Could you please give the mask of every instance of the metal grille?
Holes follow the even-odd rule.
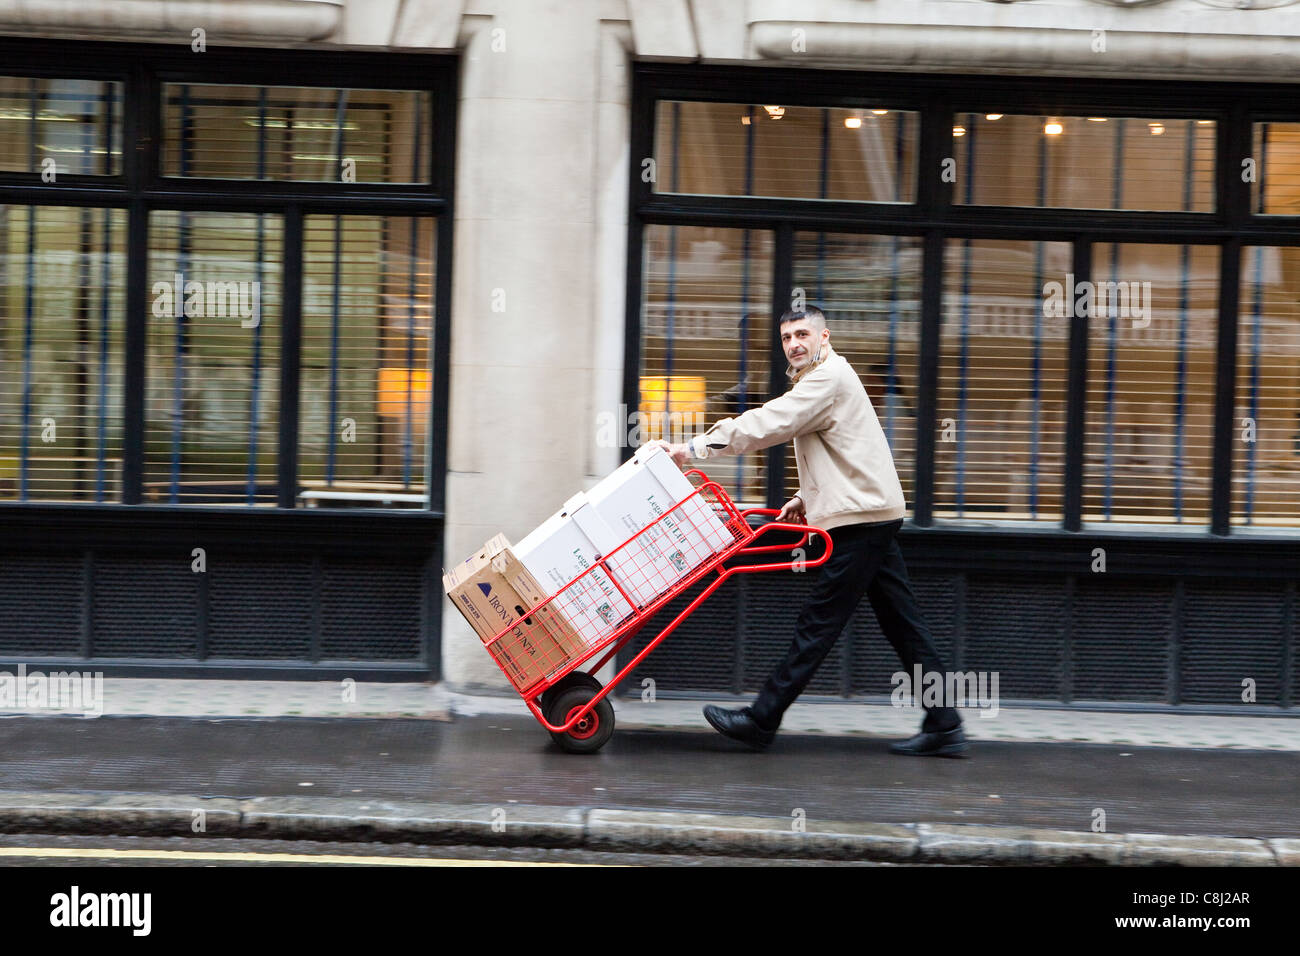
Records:
[[[1182,699],[1191,703],[1242,704],[1243,680],[1249,678],[1255,681],[1257,702],[1271,705],[1279,702],[1279,677],[1283,646],[1283,587],[1274,581],[1235,585],[1188,583],[1185,593],[1182,686]]]
[[[1035,581],[973,575],[968,579],[966,612],[968,633],[963,668],[969,670],[999,671],[999,692],[1003,698],[1059,698],[1064,618],[1063,590],[1059,579]]]
[[[880,628],[868,595],[864,597],[850,625],[852,632],[851,689],[854,694],[888,694],[893,690],[892,675],[903,668],[897,655]],[[947,667],[956,670],[959,666],[954,646],[958,623],[957,600],[960,577],[955,575],[910,574],[913,592],[942,659]]]
[[[758,691],[774,668],[785,655],[793,639],[798,614],[816,579],[817,572],[801,574],[776,574],[755,578],[750,584],[746,614],[744,690]],[[845,644],[842,636],[827,655],[805,690],[806,694],[837,695],[842,693]]]
[[[21,655],[78,655],[80,651],[81,616],[84,573],[82,561],[76,557],[52,557],[23,554],[0,555],[0,652]]]
[[[314,594],[311,562],[287,559],[283,561],[233,562],[222,560],[209,566],[209,619],[208,650],[211,657],[257,659],[308,659],[310,654]]]
[[[1071,621],[1072,698],[1079,700],[1159,700],[1167,700],[1174,607],[1172,584],[1141,584],[1111,581],[1103,582],[1090,577],[1076,579]]]
[[[94,583],[93,640],[92,653],[97,656],[119,657],[195,658],[198,654],[198,612],[200,592],[200,573],[191,570],[191,558],[188,551],[179,550],[175,559],[162,559],[97,555]]]
[[[656,690],[707,691],[725,691],[733,688],[737,645],[737,623],[742,587],[752,589],[753,583],[732,578],[715,592],[629,676],[625,687],[628,694],[640,694],[642,679],[654,679]],[[630,660],[704,588],[705,584],[696,584],[650,619],[643,629],[619,655],[620,667]]]
[[[321,659],[326,660],[399,660],[418,659],[421,653],[420,600],[423,575],[420,564],[395,562],[382,564],[336,559],[322,560],[321,623]]]

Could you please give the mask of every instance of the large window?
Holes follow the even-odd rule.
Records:
[[[771,317],[794,301],[814,303],[828,312],[832,343],[856,368],[888,437],[912,516],[920,523],[1213,530],[1300,527],[1300,313],[1297,309],[1300,114],[1286,94],[1158,86],[1121,92],[1100,82],[1027,79],[1009,100],[1005,82],[964,79],[643,65],[637,71],[633,157],[654,157],[653,167],[636,158],[632,212],[641,243],[630,308],[637,308],[642,403],[648,375],[704,380],[714,396],[716,355],[784,362],[772,342]],[[787,448],[748,458],[735,490],[749,503],[779,504],[798,482]],[[770,288],[770,298],[745,307],[744,334],[720,339],[736,323],[737,263],[745,263],[745,289]],[[747,405],[776,396],[786,387],[781,374],[768,374],[765,391],[747,389]],[[697,328],[712,330],[708,354],[690,342]],[[685,75],[712,99],[681,97]],[[708,420],[737,407],[701,404]]]
[[[832,347],[847,359],[859,373],[891,447],[905,494],[910,498],[914,470],[917,384],[915,378],[920,307],[920,245],[914,237],[798,232],[793,239],[794,288],[835,318]],[[786,476],[786,494],[797,491],[797,474],[790,468]]]
[[[398,493],[402,502],[424,494],[429,412],[433,294],[434,234],[431,219],[363,216],[311,216],[306,219],[304,254],[303,343],[301,380],[300,477],[309,501],[333,492]]]
[[[646,288],[642,321],[643,328],[639,406],[642,440],[660,437],[680,442],[703,430],[707,422],[735,416],[766,401],[770,388],[772,324],[770,316],[772,239],[768,233],[745,230],[655,226],[646,231],[644,269]],[[767,472],[764,455],[753,453],[711,465],[712,477],[724,479],[740,498],[749,502],[766,500]]]
[[[446,102],[455,66],[444,59],[399,56],[318,63],[310,52],[277,51],[277,63],[255,68],[235,57],[207,54],[202,65],[170,53],[122,56],[96,58],[97,78],[0,75],[0,500],[177,505],[440,508],[445,426],[445,343],[449,279],[437,265],[450,183],[447,150],[455,120]],[[284,77],[328,76],[327,85],[311,86]]]
[[[935,515],[944,517],[997,516],[1018,519],[1061,519],[1064,513],[1063,484],[1068,328],[1064,309],[1056,309],[1043,288],[1053,281],[1063,284],[1070,269],[1070,243],[963,239],[948,241],[945,253],[945,276],[940,341],[935,458]]]
[[[126,218],[123,210],[0,204],[0,500],[78,500],[115,503],[121,500],[123,380],[123,294],[126,274],[124,256]]]
[[[0,76],[0,170],[43,174],[44,181],[55,181],[64,174],[110,176],[121,172],[122,116],[122,84],[109,81]]]

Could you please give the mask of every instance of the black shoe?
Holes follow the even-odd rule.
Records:
[[[720,733],[727,737],[744,743],[755,749],[761,750],[771,744],[775,736],[775,731],[762,729],[754,720],[751,711],[748,707],[737,710],[727,710],[714,705],[706,705],[702,710],[707,721]]]
[[[892,743],[889,748],[892,753],[922,756],[964,757],[968,749],[962,727],[958,726],[947,731],[935,732],[922,732],[907,741]]]

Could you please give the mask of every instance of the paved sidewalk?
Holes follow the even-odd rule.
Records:
[[[449,720],[459,716],[503,715],[529,717],[526,706],[516,697],[460,694],[442,684],[208,680],[107,679],[103,680],[103,715],[218,717],[371,717]],[[965,710],[967,736],[972,740],[993,741],[1102,743],[1154,747],[1300,751],[1300,710],[1293,716],[1210,716],[1002,707],[992,717],[990,711]],[[886,702],[797,702],[786,715],[783,733],[897,738],[912,736],[921,722],[921,710],[890,707]],[[702,700],[615,699],[617,725],[625,729],[662,729],[713,733],[701,715]],[[0,715],[76,713],[31,706],[0,710]],[[720,694],[715,701],[737,707],[739,700]]]

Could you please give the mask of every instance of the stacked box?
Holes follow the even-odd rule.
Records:
[[[445,591],[488,648],[516,689],[524,693],[547,677],[562,670],[568,662],[579,657],[584,649],[583,641],[564,617],[547,604],[528,617],[527,612],[546,599],[547,593],[514,553],[505,535],[497,535],[468,559],[443,576]]]
[[[614,583],[608,572],[597,563],[620,543],[580,493],[516,545],[513,550],[520,561],[548,593],[556,596],[551,606],[561,615],[586,646],[591,647],[613,633],[635,609]]]
[[[693,494],[695,489],[661,446],[652,443],[639,449],[628,461],[586,493],[586,501],[617,540],[616,546],[636,538],[610,555],[608,563],[615,577],[639,605],[644,607],[735,540],[731,532],[705,499]]]

